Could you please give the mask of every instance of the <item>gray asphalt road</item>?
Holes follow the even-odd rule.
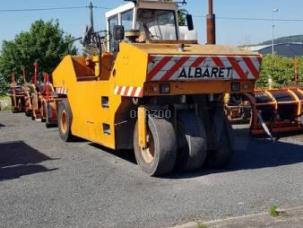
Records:
[[[46,129],[43,124],[26,119],[24,114],[12,114],[8,112],[0,112],[0,227],[165,227],[194,220],[209,220],[267,211],[273,204],[286,208],[299,206],[303,205],[303,137],[284,138],[275,143],[262,139],[249,139],[246,129],[237,129],[237,150],[235,158],[227,170],[206,170],[191,174],[184,174],[178,173],[166,178],[151,178],[142,173],[136,165],[131,151],[121,151],[116,153],[86,142],[64,143],[60,141],[56,128]]]

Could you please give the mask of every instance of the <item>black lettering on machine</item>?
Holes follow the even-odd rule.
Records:
[[[192,67],[188,67],[186,68],[182,68],[179,72],[178,80],[199,79],[221,79],[225,80],[228,79],[232,79],[233,74],[233,70],[232,67],[196,67],[198,68]]]

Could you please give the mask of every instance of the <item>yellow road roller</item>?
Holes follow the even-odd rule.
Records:
[[[171,173],[175,167],[187,171],[199,170],[204,166],[215,168],[225,167],[230,161],[234,152],[232,129],[224,114],[224,93],[253,93],[260,69],[261,55],[236,48],[217,45],[201,45],[195,40],[189,40],[188,36],[194,29],[191,15],[185,15],[187,26],[182,33],[178,23],[178,8],[176,3],[160,1],[132,1],[106,13],[106,31],[96,32],[89,27],[83,41],[90,50],[90,54],[82,56],[66,56],[52,74],[54,89],[56,91],[58,126],[60,137],[65,141],[70,141],[76,136],[115,150],[133,149],[138,164],[149,176],[162,176]]]

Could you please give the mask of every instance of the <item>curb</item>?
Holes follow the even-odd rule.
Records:
[[[271,217],[268,212],[264,212],[255,214],[246,215],[213,220],[207,221],[190,222],[182,225],[177,225],[172,228],[198,228],[217,227],[221,228],[226,227],[243,227],[243,225],[251,225],[248,227],[284,227],[286,225],[294,227],[302,227],[301,225],[303,222],[303,206],[299,206],[301,207],[296,207],[284,209],[278,209],[282,215],[275,217]]]

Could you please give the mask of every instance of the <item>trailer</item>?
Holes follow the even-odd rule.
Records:
[[[22,85],[19,85],[17,82],[15,73],[12,73],[11,79],[11,83],[9,89],[9,95],[11,99],[11,111],[14,113],[24,112],[25,110],[25,94]]]

